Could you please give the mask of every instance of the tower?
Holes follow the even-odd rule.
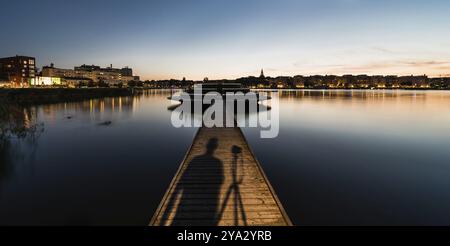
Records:
[[[264,79],[265,77],[263,69],[261,69],[261,71],[260,78]]]

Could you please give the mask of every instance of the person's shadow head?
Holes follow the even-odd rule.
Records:
[[[213,155],[215,151],[218,147],[218,139],[216,138],[210,138],[206,146],[206,154],[209,155]]]

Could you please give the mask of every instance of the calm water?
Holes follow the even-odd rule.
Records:
[[[246,136],[292,220],[298,225],[450,225],[450,92],[416,91],[284,91],[280,93],[280,136],[275,139],[259,139],[259,129],[244,129]],[[195,129],[176,129],[171,126],[168,96],[171,92],[155,90],[134,98],[111,98],[72,103],[39,106],[29,109],[36,113],[36,120],[44,124],[44,130],[36,140],[12,141],[8,149],[1,152],[0,175],[0,225],[147,225],[195,134]],[[107,120],[112,124],[100,124]]]

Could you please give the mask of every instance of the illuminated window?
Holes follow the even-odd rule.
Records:
[[[27,64],[27,61],[22,62],[25,64]]]
[[[31,60],[30,58],[29,63],[29,64],[34,65],[34,60]]]

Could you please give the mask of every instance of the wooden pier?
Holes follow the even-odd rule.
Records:
[[[283,226],[287,226],[292,224],[273,189],[248,144],[240,128],[208,128],[202,127],[198,131],[187,153],[151,221],[150,226]]]

